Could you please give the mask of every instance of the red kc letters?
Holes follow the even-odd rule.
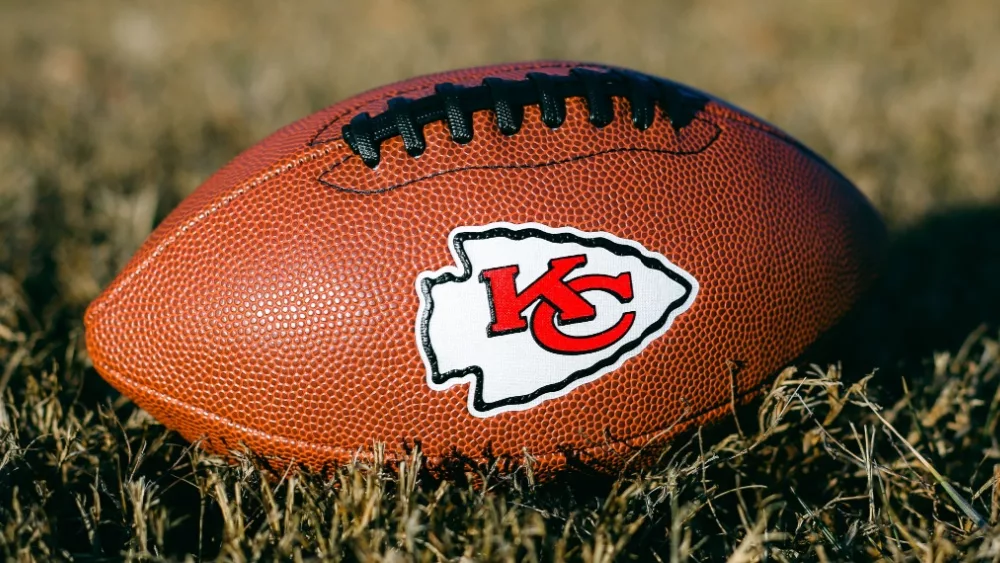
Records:
[[[541,300],[532,315],[530,329],[537,343],[551,352],[562,354],[581,354],[593,352],[612,345],[628,333],[635,319],[635,312],[625,312],[612,327],[588,336],[571,336],[560,331],[557,326],[593,320],[597,313],[596,309],[582,294],[589,291],[602,291],[610,294],[623,304],[633,299],[631,274],[627,272],[615,276],[592,274],[566,279],[572,271],[587,264],[586,255],[575,255],[552,259],[546,272],[518,293],[515,281],[520,272],[518,265],[512,265],[482,270],[479,280],[487,286],[493,318],[488,330],[489,338],[528,330],[529,325],[524,312],[537,301]]]

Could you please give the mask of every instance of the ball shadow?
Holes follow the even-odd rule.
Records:
[[[913,226],[892,234],[881,277],[853,311],[819,343],[807,359],[823,363],[842,361],[846,372],[865,373],[877,369],[908,376],[904,371],[932,358],[934,351],[956,350],[968,336],[981,325],[995,330],[1000,324],[1000,205],[952,210],[931,216]]]

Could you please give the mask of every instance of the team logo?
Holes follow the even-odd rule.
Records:
[[[462,383],[469,383],[469,412],[476,417],[486,417],[507,411],[528,409],[612,372],[668,330],[673,320],[692,304],[699,288],[696,279],[661,256],[636,243],[601,232],[590,233],[568,228],[552,228],[538,224],[495,223],[479,227],[458,227],[449,235],[450,246],[458,267],[450,266],[434,272],[423,272],[416,281],[421,304],[415,331],[431,389],[442,390]]]

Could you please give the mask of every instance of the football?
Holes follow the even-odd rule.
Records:
[[[381,449],[390,465],[418,447],[431,470],[493,466],[509,472],[526,465],[541,479],[578,466],[606,472],[646,463],[651,451],[695,427],[727,417],[843,315],[875,277],[887,239],[880,217],[861,193],[823,159],[778,129],[718,99],[677,83],[623,68],[573,62],[537,62],[474,68],[415,78],[364,93],[287,126],[242,154],[206,181],[164,220],[86,314],[86,343],[95,368],[107,381],[168,427],[220,454],[245,447],[276,464],[296,463],[324,471]]]

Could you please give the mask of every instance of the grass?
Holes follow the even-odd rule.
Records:
[[[9,560],[311,559],[359,561],[1000,561],[1000,121],[1000,8],[991,0],[811,1],[721,2],[505,2],[502,7],[457,2],[417,3],[383,0],[363,4],[238,2],[149,4],[96,0],[89,2],[0,3],[0,454],[0,555]],[[249,453],[233,466],[184,442],[107,386],[92,369],[82,344],[81,312],[165,214],[224,162],[278,126],[368,87],[419,73],[496,61],[547,57],[608,61],[679,79],[732,100],[788,130],[834,162],[871,197],[891,225],[893,241],[883,279],[857,310],[798,363],[780,373],[763,399],[740,411],[740,419],[712,426],[669,446],[659,468],[613,479],[578,474],[546,485],[489,474],[439,483],[421,472],[418,455],[396,471],[360,463],[329,476],[297,474],[268,482]]]

